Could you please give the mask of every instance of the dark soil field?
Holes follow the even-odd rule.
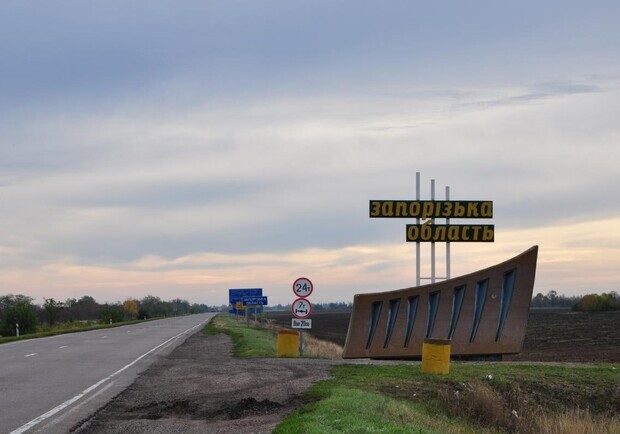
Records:
[[[588,313],[582,312],[572,312],[568,310],[534,309],[530,311],[523,351],[518,355],[504,356],[504,360],[521,361],[566,362],[620,362],[620,311]],[[336,311],[332,312],[312,312],[313,328],[308,332],[314,337],[344,346],[351,312]],[[292,314],[287,312],[268,312],[268,317],[281,327],[290,327]]]

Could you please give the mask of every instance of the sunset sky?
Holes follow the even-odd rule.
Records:
[[[293,302],[292,282],[304,275],[316,284],[311,302],[351,301],[355,293],[397,289],[415,285],[415,244],[405,242],[406,219],[369,219],[369,199],[415,199],[415,173],[421,172],[423,198],[430,198],[430,178],[435,179],[439,199],[449,185],[452,200],[493,200],[495,242],[452,244],[452,276],[464,274],[502,262],[537,244],[540,248],[535,293],[554,290],[567,295],[620,290],[620,8],[620,2],[367,1],[107,1],[1,2],[0,13],[0,293],[60,299],[90,295],[102,303],[154,295],[210,304],[228,303],[228,288],[262,287],[271,304]],[[437,267],[443,267],[444,246],[439,245]],[[428,274],[428,246],[424,246],[422,262]]]

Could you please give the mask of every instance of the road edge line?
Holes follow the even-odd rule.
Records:
[[[134,365],[142,359],[165,345],[181,336],[198,328],[210,320],[210,318],[170,338],[137,358],[117,371],[86,389],[77,395],[62,403],[54,408],[16,429],[10,432],[10,434],[21,434],[45,420],[51,417],[69,406],[97,388],[101,385],[124,371]]]

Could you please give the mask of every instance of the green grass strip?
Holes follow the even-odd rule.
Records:
[[[222,313],[214,317],[204,329],[204,333],[208,335],[219,333],[223,333],[229,335],[233,341],[234,349],[234,354],[239,357],[276,357],[277,353],[277,338],[273,332],[267,329],[255,328],[246,324],[245,320],[238,319],[226,313]]]
[[[78,326],[71,328],[66,328],[66,326],[61,325],[48,331],[39,332],[22,335],[18,337],[16,336],[12,336],[0,337],[0,344],[24,340],[40,338],[72,333],[119,327],[129,325],[156,320],[162,319],[164,318],[152,318],[154,319],[142,320],[136,320],[121,322],[110,324],[97,324],[85,326]]]
[[[619,426],[618,415],[620,372],[620,364],[561,364],[462,363],[452,362],[449,375],[434,375],[422,374],[419,362],[396,365],[362,364],[341,365],[331,368],[334,379],[315,383],[306,394],[307,404],[289,416],[276,427],[275,433],[439,433],[454,434],[467,433],[540,432],[540,425],[533,425],[526,422],[542,411],[552,417],[562,417],[575,409],[586,410],[585,420],[591,417],[589,432],[613,432]],[[243,319],[220,313],[204,330],[205,334],[224,333],[232,337],[236,355],[244,357],[276,357],[277,337],[272,331],[250,327]],[[612,426],[608,431],[596,430],[601,426]]]
[[[277,426],[274,432],[278,434],[299,433],[315,434],[332,433],[401,433],[440,434],[454,432],[460,432],[461,428],[455,422],[448,419],[429,415],[423,408],[410,402],[393,399],[380,393],[342,387],[335,384],[323,399],[308,405],[287,418]]]
[[[450,375],[430,375],[421,373],[419,364],[389,365],[343,365],[332,368],[334,379],[317,383],[310,388],[306,395],[309,403],[277,425],[276,433],[436,433],[489,433],[504,432],[505,427],[485,420],[484,404],[468,405],[484,397],[471,392],[471,384],[481,384],[497,393],[487,405],[492,411],[495,397],[503,402],[507,398],[513,397],[515,402],[506,401],[501,411],[510,413],[513,404],[524,398],[536,407],[542,406],[552,413],[562,413],[574,408],[586,409],[599,417],[618,417],[618,390],[620,366],[616,364],[565,366],[498,364],[475,363],[452,363]],[[456,407],[446,408],[446,402],[458,403],[458,392],[467,400],[457,405],[467,407],[463,412],[455,412]],[[440,394],[449,399],[439,399]]]

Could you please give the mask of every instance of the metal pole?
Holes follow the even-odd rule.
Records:
[[[299,351],[300,357],[303,357],[303,330],[300,330],[300,333],[299,338],[300,336],[299,343]]]
[[[421,246],[419,240],[416,244],[416,286],[420,287],[420,264]],[[420,172],[416,172],[416,200],[419,201],[420,199]],[[420,220],[419,216],[416,220],[416,224],[418,225],[420,224]]]
[[[436,264],[436,249],[435,242],[431,242],[431,283],[435,283],[436,281],[436,272],[435,268]],[[431,200],[435,201],[435,179],[431,179]],[[431,219],[432,224],[434,224],[434,219]]]
[[[450,256],[451,254],[450,243],[449,240],[446,244],[446,278],[448,281],[451,277],[451,265]],[[450,187],[446,186],[445,190],[446,200],[450,200]],[[448,217],[446,220],[446,225],[450,226],[450,220]]]
[[[20,336],[19,329],[19,325],[20,324],[16,323],[16,336],[18,337]]]

